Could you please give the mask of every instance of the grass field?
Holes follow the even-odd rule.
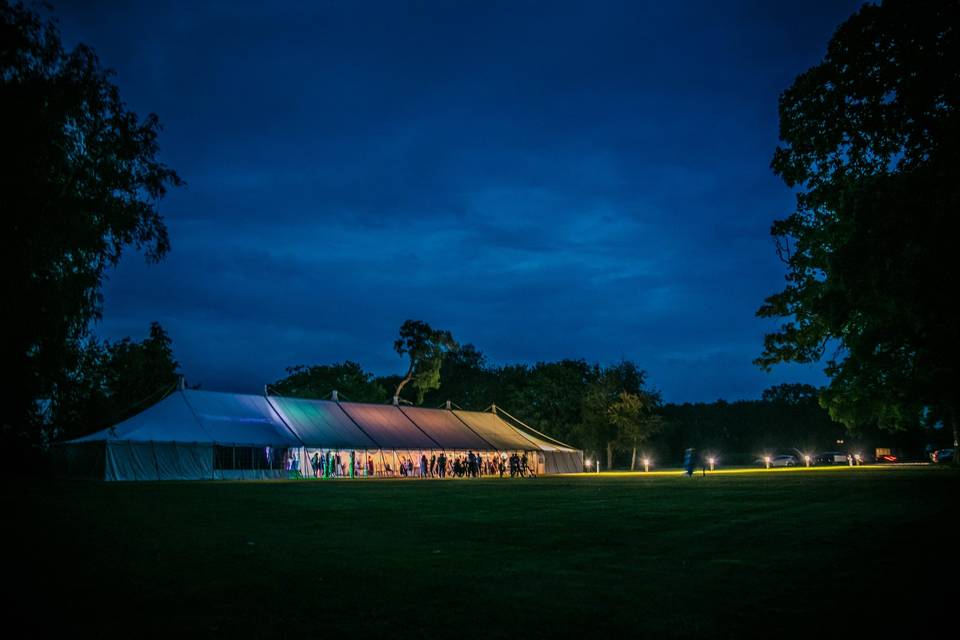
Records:
[[[108,484],[55,482],[5,486],[2,496],[10,557],[5,579],[15,595],[4,602],[25,618],[38,609],[30,628],[38,634],[50,626],[95,636],[324,637],[514,637],[625,635],[735,637],[767,635],[886,634],[897,628],[927,632],[953,619],[954,587],[941,587],[936,579],[952,577],[956,528],[948,519],[955,508],[960,474],[945,468],[918,467],[695,476],[590,475],[517,480],[399,480]]]

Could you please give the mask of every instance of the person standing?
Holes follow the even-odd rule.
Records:
[[[688,477],[692,477],[696,462],[695,448],[688,448],[685,450],[683,466],[685,470]]]
[[[422,454],[420,461],[420,477],[427,477],[428,466],[428,462],[425,454]]]

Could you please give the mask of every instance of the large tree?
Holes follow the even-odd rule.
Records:
[[[0,207],[2,252],[4,261],[3,298],[10,307],[6,313],[2,352],[6,378],[2,438],[4,446],[22,447],[38,440],[43,410],[82,363],[84,342],[90,321],[101,317],[100,286],[106,270],[117,263],[126,247],[133,245],[152,261],[160,260],[169,249],[168,233],[157,207],[168,187],[182,184],[176,173],[157,160],[159,121],[153,113],[142,119],[126,108],[109,70],[102,68],[93,50],[84,44],[65,51],[55,24],[21,5],[0,1]]]
[[[634,450],[635,464],[635,447],[648,436],[644,427],[653,427],[653,421],[642,425],[658,403],[658,394],[646,388],[646,372],[629,360],[603,368],[596,366],[592,379],[585,387],[582,398],[582,419],[580,427],[584,442],[606,451],[607,469],[613,468],[615,450],[625,446]]]
[[[406,320],[400,328],[399,337],[394,344],[395,351],[402,356],[407,356],[409,362],[407,372],[399,382],[394,394],[394,398],[399,398],[404,387],[409,383],[416,391],[418,404],[422,403],[426,392],[440,387],[440,371],[444,358],[447,353],[458,349],[458,345],[449,331],[434,329],[424,321]]]
[[[636,470],[638,448],[661,430],[664,425],[663,417],[654,413],[660,404],[660,397],[658,393],[649,392],[631,393],[623,390],[617,399],[607,409],[608,421],[618,428],[618,442],[620,446],[629,449],[631,453],[630,470]]]
[[[952,223],[960,210],[960,1],[887,1],[880,5],[866,5],[836,30],[823,61],[799,76],[779,100],[781,144],[773,155],[772,168],[797,194],[795,211],[771,227],[788,270],[786,289],[768,298],[757,313],[764,318],[788,318],[778,330],[768,335],[758,365],[767,368],[784,361],[813,362],[826,358],[826,371],[832,380],[820,397],[832,417],[851,427],[872,423],[891,430],[939,419],[951,426],[957,439],[958,321],[948,309],[957,292],[957,270]]]

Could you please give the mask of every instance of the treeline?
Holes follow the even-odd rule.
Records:
[[[496,366],[489,364],[483,354],[471,344],[445,354],[440,365],[439,388],[424,390],[422,404],[413,395],[400,401],[441,408],[447,400],[466,410],[484,410],[494,403],[544,433],[582,449],[604,461],[605,467],[626,468],[639,465],[638,457],[649,456],[659,464],[677,464],[687,446],[715,453],[726,464],[748,464],[762,454],[862,449],[867,456],[874,446],[889,446],[919,455],[928,434],[915,432],[890,434],[870,428],[853,434],[834,421],[818,403],[819,389],[806,384],[782,384],[766,390],[760,399],[725,402],[665,404],[636,363],[625,361],[607,367],[580,359]],[[270,385],[271,391],[283,395],[316,398],[327,397],[335,388],[343,401],[388,403],[402,376],[376,376],[350,360],[341,364],[290,367],[288,376]],[[639,406],[630,403],[629,398],[639,399]]]
[[[818,402],[820,390],[807,384],[783,384],[766,389],[761,399],[678,404],[664,403],[638,364],[627,360],[607,366],[578,359],[522,364],[492,365],[476,347],[441,339],[447,347],[432,350],[423,345],[437,344],[436,333],[422,332],[421,339],[396,349],[411,357],[407,375],[376,376],[354,361],[323,365],[289,367],[285,377],[267,386],[271,393],[292,397],[328,398],[335,389],[341,400],[388,404],[399,390],[399,402],[441,408],[448,400],[461,409],[483,411],[493,404],[540,431],[585,451],[587,456],[602,461],[604,468],[640,468],[642,458],[652,458],[657,465],[676,465],[688,446],[717,455],[723,464],[748,464],[762,454],[859,450],[869,457],[873,446],[887,446],[919,458],[926,443],[942,440],[946,434],[927,429],[890,434],[875,427],[852,433],[831,418]],[[158,323],[153,323],[145,340],[88,341],[79,352],[77,366],[56,385],[56,393],[44,407],[47,442],[80,436],[119,422],[150,406],[174,388],[179,378],[179,366],[174,357],[171,338]],[[429,326],[419,322],[417,331]]]

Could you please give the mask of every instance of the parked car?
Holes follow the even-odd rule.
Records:
[[[952,449],[941,449],[934,451],[931,455],[931,460],[935,463],[948,463],[953,462],[955,450],[951,448]]]
[[[798,461],[795,455],[780,455],[772,458],[770,465],[772,467],[788,467],[797,466]]]
[[[820,465],[848,464],[848,454],[841,452],[837,452],[825,452],[818,454],[815,458],[815,464]]]
[[[799,463],[797,457],[793,455],[777,455],[769,458],[769,467],[788,467],[795,466]],[[767,466],[767,457],[762,457],[755,460],[755,464],[762,466]]]

